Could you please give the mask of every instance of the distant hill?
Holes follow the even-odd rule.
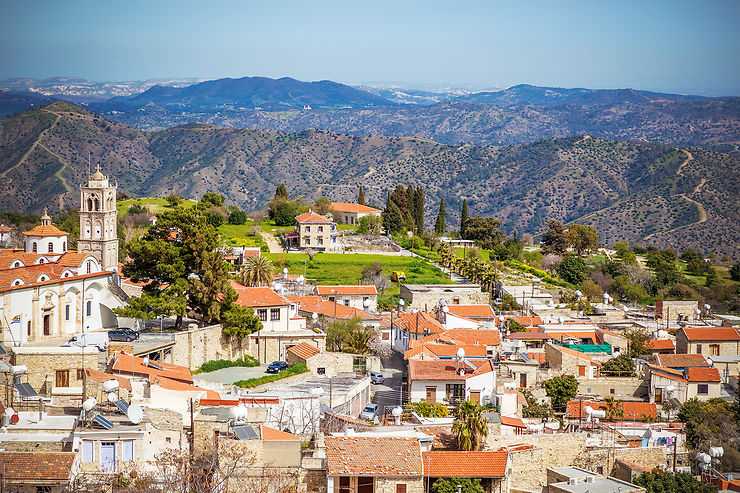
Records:
[[[477,92],[459,97],[455,100],[507,106],[512,105],[530,105],[543,106],[566,105],[610,105],[626,103],[645,103],[659,101],[698,101],[712,99],[704,96],[670,94],[631,89],[600,89],[543,87],[521,84],[499,91]]]
[[[106,120],[70,104],[58,102],[42,109],[37,109],[0,121],[0,209],[40,210],[51,203],[76,204],[79,199],[78,185],[87,174],[88,154],[118,181],[120,189],[134,195],[165,196],[173,191],[187,197],[200,197],[205,191],[217,191],[248,211],[264,207],[279,183],[285,182],[292,195],[303,195],[308,201],[321,195],[343,201],[355,199],[358,185],[363,185],[368,203],[382,207],[387,191],[398,183],[420,185],[426,189],[427,224],[433,221],[440,197],[445,197],[449,225],[456,225],[462,198],[469,199],[471,213],[500,217],[506,231],[541,233],[548,218],[594,224],[609,245],[619,239],[729,254],[740,261],[740,160],[736,155],[653,143],[625,142],[585,137],[548,139],[525,145],[505,146],[445,145],[422,138],[343,135],[319,129],[295,133],[217,127],[196,123],[151,133]]]
[[[58,98],[40,95],[35,93],[19,91],[4,90],[0,90],[0,118],[4,118],[11,115],[27,110],[28,108],[35,107],[45,106],[58,100]]]
[[[260,108],[272,111],[301,108],[308,106],[319,108],[360,108],[372,106],[387,106],[393,104],[385,98],[342,84],[326,80],[315,82],[304,82],[290,78],[272,79],[264,77],[246,77],[237,79],[227,78],[209,81],[181,88],[155,86],[136,96],[116,98],[90,106],[97,111],[124,111],[151,106],[169,109],[196,111],[206,110],[208,111],[239,108],[250,109]]]

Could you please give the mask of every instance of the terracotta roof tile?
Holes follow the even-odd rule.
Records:
[[[377,209],[367,206],[354,203],[331,202],[331,207],[334,211],[338,212],[357,213],[363,212],[368,213],[375,212],[380,213],[381,211]]]
[[[215,391],[195,386],[181,381],[175,380],[161,376],[153,376],[151,379],[152,383],[160,386],[161,388],[169,390],[180,391],[205,392],[206,394],[205,399],[220,399],[220,394]]]
[[[638,421],[644,419],[643,415],[653,418],[657,417],[657,407],[655,403],[626,401],[621,401],[619,404],[624,414],[620,418]],[[606,409],[606,402],[584,401],[572,400],[567,402],[566,413],[566,417],[573,418],[586,417],[585,411],[581,412],[581,407],[589,406],[595,410]]]
[[[442,325],[436,318],[433,313],[423,312],[414,313],[404,313],[393,319],[393,325],[403,330],[407,330],[413,333],[415,332],[421,334],[426,330],[431,334],[439,333],[444,331],[444,327]]]
[[[0,233],[6,233],[11,231],[11,228],[9,227],[3,226],[5,225],[0,225]]]
[[[333,221],[327,218],[312,211],[307,212],[302,214],[295,217],[297,223],[324,224],[333,223]]]
[[[160,377],[181,381],[192,385],[193,379],[189,369],[183,366],[175,365],[157,361],[152,362],[164,368],[161,370],[143,364],[144,359],[132,355],[124,352],[115,353],[115,360],[112,369],[117,372],[141,376]]]
[[[493,319],[495,318],[495,314],[491,306],[486,304],[479,304],[457,305],[453,304],[451,305],[447,305],[448,311],[454,316],[470,318],[488,318]]]
[[[320,353],[320,349],[306,342],[302,342],[298,344],[293,346],[292,346],[287,349],[288,352],[292,353],[302,359],[306,360]]]
[[[487,353],[487,349],[485,346],[477,345],[457,345],[443,344],[426,343],[415,346],[404,353],[405,360],[417,354],[423,353],[436,358],[445,357],[454,357],[460,348],[464,349],[466,357],[486,357]]]
[[[475,370],[466,364],[459,366],[466,370],[464,375],[460,375],[457,370],[456,362],[451,360],[410,360],[408,366],[408,372],[410,380],[442,381],[447,380],[465,380],[474,375],[478,375],[489,372],[494,370],[492,362],[487,360],[465,360],[476,369]]]
[[[248,287],[232,280],[231,284],[238,296],[236,303],[242,306],[255,307],[285,306],[291,304],[288,300],[268,287]]]
[[[129,379],[121,376],[108,373],[97,370],[87,368],[85,369],[88,379],[97,382],[102,383],[111,379],[115,379],[119,382],[119,386],[130,391],[131,389],[131,384]]]
[[[373,285],[323,285],[314,287],[317,294],[323,296],[344,295],[377,295],[377,288]]]
[[[719,372],[717,368],[709,368],[691,367],[686,370],[688,382],[721,382],[720,376]]]
[[[658,364],[663,367],[672,368],[702,367],[709,367],[710,365],[702,355],[698,354],[659,354],[657,357]]]
[[[70,233],[59,230],[56,226],[50,225],[37,225],[29,231],[21,233],[27,236],[44,237],[48,237],[52,236],[56,237],[65,236],[69,236]]]
[[[424,464],[424,476],[437,478],[446,477],[497,478],[505,477],[508,455],[508,451],[433,451],[421,453]]]
[[[298,310],[307,314],[314,313],[330,318],[347,319],[358,317],[364,320],[380,320],[380,316],[375,314],[339,303],[324,300],[319,296],[287,296],[286,298],[291,302],[299,305]]]
[[[327,474],[331,475],[350,476],[416,476],[420,477],[423,473],[420,445],[418,439],[413,438],[369,437],[331,437],[326,437]]]
[[[740,340],[740,334],[736,328],[732,327],[684,327],[679,331],[683,331],[689,341],[704,341],[731,340],[733,341]]]
[[[669,339],[658,339],[656,340],[651,340],[647,342],[647,347],[652,350],[675,350],[675,344],[673,340]]]
[[[526,327],[535,327],[543,324],[543,320],[538,316],[529,317],[523,316],[504,316],[505,320],[513,320]],[[496,319],[496,325],[501,325],[500,321]],[[504,324],[505,327],[505,321]]]
[[[688,383],[684,377],[684,373],[680,371],[656,365],[652,365],[648,364],[647,366],[652,374],[655,374],[661,377],[680,382],[684,383]]]
[[[262,425],[261,427],[262,433],[262,439],[269,441],[299,441],[300,437],[296,435],[289,433],[285,432]]]
[[[521,429],[527,428],[521,418],[515,417],[500,416],[502,426],[503,425],[518,428],[523,428]]]
[[[69,481],[72,469],[76,456],[75,452],[0,452],[0,464],[2,468],[4,482],[14,484],[25,483],[29,484],[40,483],[65,483]]]

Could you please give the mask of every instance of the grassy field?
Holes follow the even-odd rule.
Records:
[[[125,216],[131,206],[136,203],[146,207],[150,213],[156,213],[164,211],[170,208],[169,203],[163,198],[131,198],[119,201],[117,203],[118,216]],[[195,202],[191,200],[183,200],[182,204],[185,208],[195,206]]]
[[[254,222],[249,221],[243,225],[224,224],[218,228],[218,231],[221,236],[222,245],[231,246],[260,247],[264,244],[264,240],[260,236],[253,233],[252,231],[255,225]]]
[[[339,254],[317,253],[312,263],[305,254],[293,253],[289,254],[264,254],[276,264],[276,270],[282,270],[286,262],[290,274],[305,275],[308,280],[320,285],[335,284],[357,284],[361,276],[361,272],[364,267],[378,261],[383,267],[384,272],[389,278],[393,270],[405,271],[407,283],[417,283],[440,284],[451,283],[440,270],[421,259],[409,257],[363,254]],[[397,294],[399,288],[395,284],[392,290],[386,290],[386,294]]]

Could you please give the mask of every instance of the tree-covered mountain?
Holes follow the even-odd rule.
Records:
[[[172,192],[195,198],[210,190],[222,193],[232,202],[250,211],[264,207],[279,183],[286,183],[292,195],[303,195],[307,201],[322,196],[341,201],[354,200],[358,186],[362,184],[368,204],[382,207],[387,191],[399,183],[421,185],[426,190],[427,222],[430,227],[442,196],[445,200],[449,225],[456,226],[462,199],[467,198],[471,213],[500,217],[505,231],[541,233],[547,219],[593,224],[609,244],[621,239],[728,254],[740,259],[740,208],[736,192],[740,187],[740,163],[737,155],[654,143],[615,141],[589,137],[548,139],[526,145],[502,146],[447,145],[416,137],[355,136],[313,129],[295,133],[217,127],[196,123],[151,133],[109,121],[66,103],[55,103],[46,108],[32,110],[0,122],[0,209],[40,210],[50,204],[74,205],[79,200],[77,186],[86,176],[89,156],[118,181],[120,189],[130,194],[164,196]]]

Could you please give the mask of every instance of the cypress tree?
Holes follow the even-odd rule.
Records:
[[[276,199],[285,199],[287,200],[289,196],[286,186],[283,182],[282,185],[281,183],[277,188],[274,197]]]
[[[460,227],[460,236],[464,238],[465,236],[465,232],[469,216],[468,215],[468,206],[467,201],[468,200],[464,199],[462,207]]]
[[[434,228],[435,233],[441,235],[445,234],[446,228],[446,214],[443,196],[440,201],[439,209]]]
[[[424,231],[424,197],[425,193],[422,187],[418,186],[415,192],[414,213],[414,217],[417,229],[417,231],[422,232]]]
[[[385,208],[382,214],[382,220],[383,226],[388,234],[400,231],[403,227],[403,218],[400,210],[396,204],[388,195]]]
[[[357,203],[360,205],[365,205],[365,204],[364,192],[362,186],[361,187],[360,185],[358,194]]]

